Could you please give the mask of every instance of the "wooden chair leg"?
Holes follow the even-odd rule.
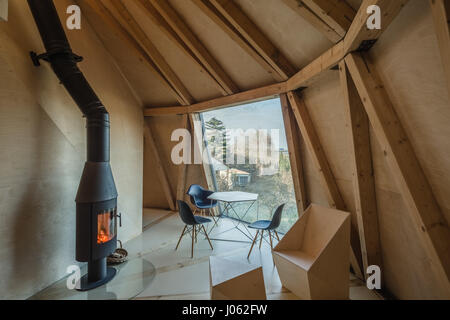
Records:
[[[271,249],[273,250],[272,237],[271,232],[272,231],[268,230],[270,242]]]
[[[259,232],[259,230],[257,230],[256,234],[252,243],[250,250],[248,254],[247,259],[249,259],[251,253],[253,248],[258,236]]]
[[[183,230],[176,246],[175,250],[177,250],[181,241],[181,240],[183,237],[185,233],[185,231],[187,227],[187,226],[186,224]]]
[[[261,249],[263,237],[264,231],[265,230],[261,230],[261,237],[259,247],[259,249]]]
[[[197,243],[198,234],[199,230],[198,231],[199,227],[197,224],[195,227],[196,228],[195,233],[195,243]]]
[[[276,230],[274,230],[274,232],[278,241],[280,241],[279,236]]]
[[[195,225],[193,225],[192,228],[192,239],[191,254],[191,258],[193,258],[194,246],[195,236],[196,238],[195,229]]]
[[[206,238],[207,239],[212,250],[214,250],[212,244],[208,235],[205,227],[204,226],[203,224],[202,226],[203,230],[205,234]]]

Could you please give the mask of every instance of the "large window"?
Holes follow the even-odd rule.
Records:
[[[259,220],[270,220],[275,209],[281,204],[286,203],[279,232],[285,232],[294,224],[298,217],[289,156],[281,107],[279,98],[264,101],[202,113],[208,149],[211,160],[211,168],[214,173],[217,191],[240,191],[259,194],[259,200],[242,219],[249,223]],[[247,202],[235,206],[241,213],[246,211],[249,205]],[[229,216],[233,216],[232,211]]]

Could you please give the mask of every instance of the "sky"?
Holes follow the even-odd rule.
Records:
[[[280,129],[280,148],[287,149],[287,145],[281,106],[279,98],[273,99],[227,108],[206,112],[203,113],[205,123],[214,117],[223,122],[227,129],[243,129],[244,131],[248,129],[266,129],[269,133],[271,129]]]

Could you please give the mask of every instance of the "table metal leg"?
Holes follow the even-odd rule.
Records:
[[[253,237],[251,233],[248,229],[245,222],[243,222],[243,220],[250,210],[254,205],[257,200],[256,201],[252,201],[250,205],[246,210],[243,215],[238,214],[238,213],[234,207],[232,202],[223,202],[224,204],[223,212],[225,212],[225,215],[229,217],[231,220],[234,226],[232,229],[228,230],[229,232],[233,229],[237,229],[238,230],[251,241],[254,241]],[[217,224],[216,220],[215,223],[211,229],[209,230],[208,235],[211,234],[212,231]],[[234,218],[229,214],[233,211],[236,218]],[[239,225],[242,224],[245,230],[241,229]],[[258,205],[257,213],[258,215],[259,207]],[[213,239],[216,240],[221,240],[219,239]]]

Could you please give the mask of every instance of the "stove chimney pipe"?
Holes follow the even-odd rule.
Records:
[[[47,52],[39,57],[32,53],[36,65],[39,65],[39,58],[48,61],[60,81],[64,86],[76,103],[87,120],[87,161],[100,162],[107,162],[110,160],[109,121],[109,114],[76,64],[83,59],[73,53],[52,0],[28,0],[28,3],[41,36],[43,42]]]
[[[116,249],[117,192],[110,165],[110,129],[109,114],[76,64],[83,59],[73,53],[56,10],[53,0],[27,0],[44,44],[47,53],[38,55],[32,51],[31,58],[36,66],[40,65],[40,59],[49,62],[54,72],[78,106],[81,111],[86,118],[87,130],[87,158],[76,197],[77,208],[76,227],[76,260],[82,262],[88,262],[88,274],[81,279],[81,290],[88,290],[100,286],[113,278],[116,272],[114,268],[107,268],[106,257]],[[98,221],[98,216],[103,217],[106,213],[114,224],[106,226],[107,230],[113,229],[110,240],[104,243],[98,241],[99,228],[104,228]]]

